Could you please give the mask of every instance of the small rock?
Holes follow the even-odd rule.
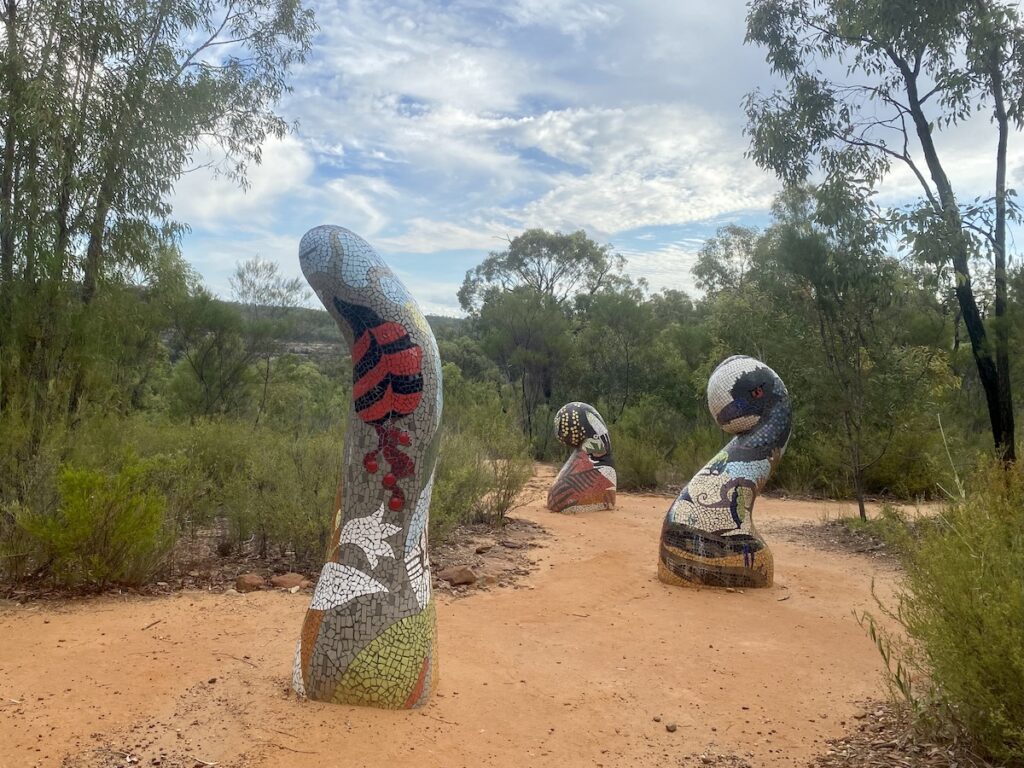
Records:
[[[236,596],[240,594],[237,590],[233,588],[230,588],[224,591],[224,595]]]
[[[660,715],[657,715],[653,717],[653,721],[656,722],[661,722],[662,719]]]
[[[493,544],[487,544],[485,545],[481,545],[475,548],[475,553],[479,555],[483,554],[489,551],[493,548]]]
[[[475,572],[468,566],[462,565],[460,566],[453,566],[443,570],[438,574],[438,578],[452,585],[464,585],[473,584],[477,579]]]
[[[289,572],[284,574],[278,575],[271,578],[271,585],[277,588],[290,589],[294,587],[299,587],[306,579],[303,575],[296,573]]]
[[[288,589],[288,593],[295,594],[299,592],[301,588],[299,584]]]
[[[665,727],[667,732],[673,733],[676,732],[677,728],[677,724],[673,723],[668,723]]]
[[[525,546],[521,543],[509,540],[502,540],[500,543],[502,547],[513,549],[521,549]]]
[[[265,584],[264,580],[260,575],[253,573],[247,573],[237,577],[235,584],[235,588],[238,592],[243,593],[254,591],[261,589]]]
[[[159,581],[155,584],[159,587],[167,587],[169,586],[168,582],[160,581]]]
[[[217,678],[215,677],[208,679],[208,684],[214,684],[217,682]]]

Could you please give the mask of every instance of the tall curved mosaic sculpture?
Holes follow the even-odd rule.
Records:
[[[708,385],[708,404],[714,419],[726,432],[737,435],[694,476],[672,504],[662,527],[658,571],[660,580],[669,584],[744,587],[769,587],[773,579],[773,555],[756,531],[752,519],[754,501],[783,455],[791,433],[791,408],[788,392],[781,378],[768,366],[749,356],[732,356],[721,363],[711,375]]]
[[[426,703],[437,677],[436,626],[427,549],[428,518],[442,407],[440,362],[434,337],[419,308],[398,279],[364,240],[343,227],[321,226],[306,232],[299,246],[303,274],[337,323],[351,351],[353,370],[353,398],[345,434],[343,479],[336,506],[331,546],[306,615],[294,661],[293,686],[297,692],[315,700],[393,708],[412,708]]]
[[[574,449],[559,473],[548,495],[547,507],[552,511],[570,513],[600,509],[612,509],[615,505],[617,477],[613,462],[608,429],[598,411],[586,403],[571,402],[559,409],[554,418],[556,435],[560,442]]]

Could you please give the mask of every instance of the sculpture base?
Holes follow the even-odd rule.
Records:
[[[759,588],[772,586],[774,565],[772,553],[760,537],[747,535],[727,536],[712,533],[674,523],[667,523],[663,528],[659,555],[658,576],[663,583],[680,586],[703,586],[745,588]]]
[[[595,510],[614,509],[616,500],[615,470],[610,467],[597,467],[585,452],[576,450],[563,467],[549,492],[546,507],[553,512],[571,513]]]
[[[309,635],[316,639],[323,617],[313,608],[308,613],[296,657],[296,670],[292,681],[296,692],[311,699],[333,703],[393,709],[407,709],[416,708],[426,703],[437,682],[437,638],[435,609],[432,601],[423,611],[394,623],[366,646],[349,664],[341,675],[317,680],[316,674],[335,669],[331,664],[310,665]]]

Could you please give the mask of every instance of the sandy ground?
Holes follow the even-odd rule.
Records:
[[[288,690],[294,645],[310,595],[268,591],[236,596],[194,591],[161,598],[119,597],[0,606],[0,768],[47,766],[183,765],[336,767],[369,766],[700,766],[699,753],[733,754],[758,767],[800,765],[853,725],[859,702],[882,695],[881,660],[852,613],[872,606],[871,580],[884,598],[899,576],[888,563],[809,547],[792,535],[793,525],[813,525],[853,508],[833,504],[760,499],[754,517],[775,552],[776,584],[771,589],[734,592],[670,588],[656,579],[656,550],[667,497],[620,494],[618,510],[565,517],[544,511],[540,498],[553,473],[545,468],[531,484],[534,501],[514,514],[543,524],[551,534],[529,551],[539,568],[517,588],[498,589],[459,599],[439,594],[440,686],[428,706],[416,712],[388,712],[299,701]]]

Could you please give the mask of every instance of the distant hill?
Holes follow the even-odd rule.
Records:
[[[325,309],[297,307],[285,311],[284,318],[290,321],[288,333],[281,340],[290,346],[294,343],[325,343],[329,344],[340,343],[341,339],[337,325]],[[432,315],[427,314],[426,318],[437,338],[449,338],[460,335],[465,332],[466,318]],[[223,303],[238,307],[237,303],[228,301]]]

